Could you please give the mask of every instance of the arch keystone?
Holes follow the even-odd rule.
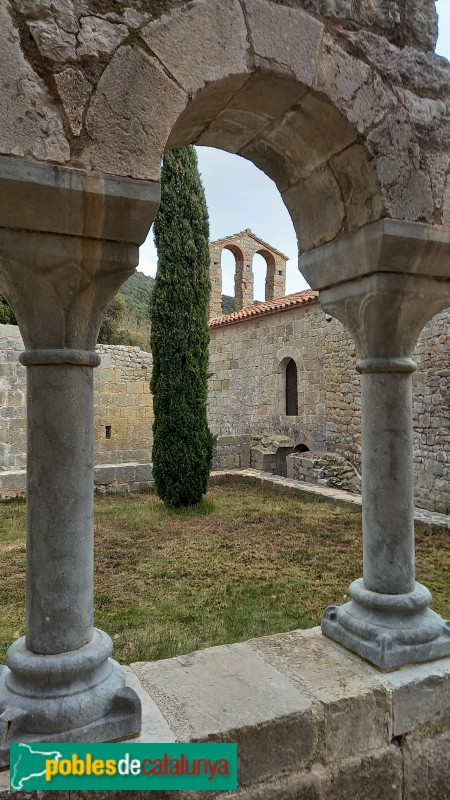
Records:
[[[248,14],[250,33],[255,54],[255,66],[289,74],[307,86],[311,86],[314,78],[324,29],[323,24],[303,10],[275,4],[266,0],[244,0]]]
[[[241,6],[238,0],[198,0],[152,22],[141,32],[142,38],[186,91],[193,94],[207,84],[221,79],[227,76],[247,72],[249,52],[245,22]]]

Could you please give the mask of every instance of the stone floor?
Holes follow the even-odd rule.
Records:
[[[296,493],[300,495],[319,496],[330,502],[352,507],[361,507],[362,503],[361,495],[337,489],[290,479],[253,469],[237,469],[218,471],[211,473],[211,483],[218,483],[236,479],[246,479],[250,481],[256,481],[268,486],[290,493]],[[450,516],[415,507],[414,516],[415,521],[430,526],[450,529]]]

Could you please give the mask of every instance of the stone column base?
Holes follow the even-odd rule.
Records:
[[[6,661],[8,666],[0,670],[0,738],[0,768],[9,764],[9,745],[16,742],[81,742],[110,741],[138,734],[141,727],[141,705],[137,694],[125,685],[125,674],[121,666],[111,658],[112,642],[109,635],[95,628],[93,640],[79,650],[53,655],[34,654],[25,647],[25,636],[15,642],[8,650]]]
[[[322,621],[322,632],[345,647],[373,664],[382,670],[387,671],[412,663],[424,662],[450,655],[450,621],[445,621],[428,607],[432,600],[431,593],[419,583],[415,583],[415,590],[408,594],[391,595],[374,592],[364,588],[363,579],[358,579],[351,584],[348,591],[352,600],[342,606],[330,606],[325,610]]]

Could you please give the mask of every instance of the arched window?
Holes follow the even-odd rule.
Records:
[[[297,367],[295,362],[293,359],[289,359],[286,366],[286,416],[298,416],[298,404],[297,381]]]

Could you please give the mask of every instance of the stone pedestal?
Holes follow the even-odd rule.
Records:
[[[94,476],[93,439],[93,368],[100,363],[95,344],[102,315],[122,283],[133,272],[138,260],[138,245],[144,240],[159,203],[159,186],[38,164],[0,159],[0,290],[13,305],[27,350],[19,358],[27,368],[28,424],[27,511],[27,608],[26,635],[9,648],[5,665],[0,671],[0,766],[8,764],[10,742],[108,741],[137,733],[140,728],[140,701],[133,690],[126,687],[123,669],[112,658],[112,641],[106,633],[93,628],[93,498]]]
[[[326,312],[340,319],[353,337],[360,359],[356,367],[361,374],[363,545],[363,578],[353,582],[349,589],[350,602],[341,607],[331,606],[324,613],[322,627],[324,633],[382,669],[389,670],[405,664],[429,660],[450,654],[450,625],[430,609],[431,593],[415,581],[412,410],[412,374],[416,367],[412,357],[419,334],[427,321],[450,304],[450,231],[423,225],[385,220],[370,225],[353,235],[321,248],[301,260],[301,271],[314,289],[319,289],[321,304]]]

